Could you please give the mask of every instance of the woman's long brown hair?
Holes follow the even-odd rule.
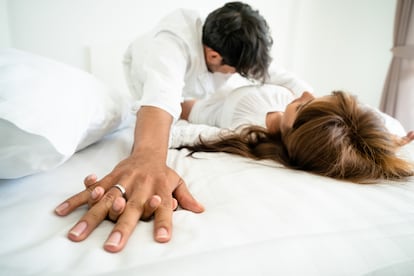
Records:
[[[387,130],[378,114],[374,111],[359,105],[354,97],[341,91],[334,91],[331,98],[328,102],[316,101],[309,104],[299,112],[292,128],[282,137],[281,133],[270,133],[264,128],[257,126],[247,126],[229,133],[223,134],[216,139],[206,140],[201,137],[199,143],[180,147],[189,149],[192,153],[201,151],[206,152],[225,152],[257,160],[266,159],[273,160],[293,169],[303,170],[325,176],[362,183],[371,183],[378,179],[391,179],[395,180],[414,175],[413,165],[397,156],[398,145],[392,135]]]

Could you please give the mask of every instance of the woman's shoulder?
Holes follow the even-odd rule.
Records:
[[[269,84],[265,84],[261,85],[253,85],[238,87],[237,89],[233,90],[231,94],[235,97],[245,98],[245,100],[251,99],[252,100],[260,100],[258,99],[264,100],[268,102],[275,103],[275,102],[283,104],[287,104],[295,98],[292,92],[286,88],[281,86]]]
[[[237,92],[242,93],[252,92],[268,94],[285,94],[294,96],[292,92],[288,89],[282,86],[271,84],[253,84],[249,85],[246,85],[238,87],[233,91]]]

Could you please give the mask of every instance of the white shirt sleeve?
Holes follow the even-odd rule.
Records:
[[[189,61],[187,50],[179,38],[168,32],[161,32],[152,37],[147,37],[147,41],[135,41],[130,47],[128,51],[130,56],[129,72],[125,72],[129,77],[131,83],[136,86],[136,90],[140,93],[136,96],[140,99],[139,106],[154,106],[163,109],[177,119],[182,111],[180,105],[187,65]],[[140,42],[145,43],[145,46],[140,45]]]
[[[181,112],[181,105],[180,105],[187,65],[189,58],[184,46],[180,45],[179,41],[167,33],[161,33],[155,38],[149,54],[142,67],[144,80],[143,90],[142,105],[146,105],[155,106],[163,109],[170,113],[174,118],[178,118]]]

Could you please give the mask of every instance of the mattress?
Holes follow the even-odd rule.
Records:
[[[232,275],[414,275],[414,178],[401,182],[381,182],[371,185],[353,184],[285,168],[275,163],[266,161],[255,161],[223,153],[199,153],[190,158],[186,150],[169,150],[168,162],[186,181],[191,192],[207,209],[199,215],[179,208],[173,215],[174,230],[172,241],[162,244],[152,241],[152,222],[139,222],[125,249],[118,253],[108,253],[102,247],[113,226],[113,222],[105,221],[84,241],[77,243],[68,240],[67,234],[70,229],[86,211],[86,205],[66,217],[59,217],[54,214],[54,208],[65,199],[83,189],[83,178],[92,172],[103,177],[121,160],[127,156],[132,145],[133,129],[132,125],[112,134],[76,154],[64,164],[53,170],[14,180],[0,180],[0,275]],[[414,143],[404,148],[404,154],[414,160]]]

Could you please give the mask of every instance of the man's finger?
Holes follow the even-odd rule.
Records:
[[[115,189],[111,189],[106,193],[98,203],[91,207],[88,211],[80,220],[69,232],[68,236],[70,240],[78,242],[83,240],[87,238],[92,231],[106,218],[109,213],[110,208],[112,208],[113,203],[118,196],[119,198],[119,191]]]
[[[133,200],[134,199],[129,199],[127,203],[124,211],[122,215],[118,219],[118,221],[114,227],[113,230],[106,241],[104,245],[105,250],[115,253],[120,251],[123,249],[136,226],[142,214],[143,210],[143,204]]]
[[[87,203],[90,197],[91,192],[89,188],[73,196],[66,200],[57,207],[55,209],[55,213],[60,216],[64,216],[69,214],[74,210],[83,205]]]
[[[163,204],[163,203],[159,206],[155,212],[154,227],[154,239],[157,241],[162,243],[167,242],[171,239],[172,231],[172,202],[171,200],[169,204]]]

